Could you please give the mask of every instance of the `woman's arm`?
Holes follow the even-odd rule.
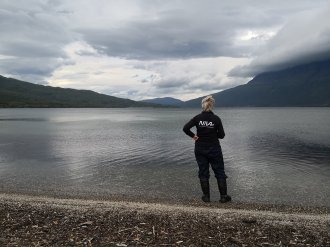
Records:
[[[183,130],[185,133],[186,134],[192,138],[196,137],[195,136],[195,135],[190,129],[195,126],[195,122],[194,118],[192,119],[187,123],[184,125]]]
[[[219,122],[217,132],[217,137],[221,139],[223,139],[225,137],[225,133],[223,127],[221,119],[219,117]]]

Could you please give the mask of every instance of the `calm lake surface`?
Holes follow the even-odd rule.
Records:
[[[194,156],[194,142],[182,132],[182,127],[190,118],[199,113],[199,109],[142,109],[131,108],[127,109],[0,109],[0,192],[36,193],[54,195],[84,195],[108,197],[112,194],[130,196],[143,196],[152,198],[185,199],[199,198],[201,194],[197,174],[197,166]],[[330,206],[330,108],[224,108],[213,111],[221,117],[226,134],[225,139],[221,141],[228,178],[229,193],[235,201],[286,204],[293,205]],[[212,172],[211,180],[212,190],[212,200],[218,200],[218,193],[215,179]]]

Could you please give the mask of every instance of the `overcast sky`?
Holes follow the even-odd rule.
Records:
[[[304,63],[330,58],[330,0],[290,0],[284,1],[274,0],[179,0],[112,0],[0,0],[0,74],[36,83],[81,89],[88,89],[115,96],[138,100],[148,98],[170,96],[185,100],[217,92],[247,82],[258,73],[280,69]]]

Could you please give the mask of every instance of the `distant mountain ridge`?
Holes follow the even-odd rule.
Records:
[[[164,97],[162,98],[156,98],[144,100],[140,101],[142,102],[158,104],[166,106],[179,106],[185,102],[178,99],[170,97]]]
[[[325,61],[316,62],[298,66],[278,71],[263,73],[254,77],[253,79],[246,84],[222,91],[218,93],[212,94],[216,101],[216,106],[234,107],[259,106],[263,107],[306,106],[330,106],[330,60]],[[200,107],[200,102],[203,97],[187,101],[180,105],[183,107]]]
[[[0,76],[0,107],[78,107],[76,108],[85,107],[101,107],[99,108],[108,107],[112,108],[127,107],[160,107],[159,105],[141,102],[138,102],[128,99],[119,98],[112,96],[101,94],[88,90],[80,90],[47,86],[40,85]]]

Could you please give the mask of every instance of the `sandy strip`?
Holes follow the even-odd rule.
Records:
[[[77,210],[89,210],[91,209],[100,211],[109,210],[137,210],[146,213],[186,213],[209,215],[213,217],[225,216],[229,218],[236,217],[245,217],[268,218],[275,220],[279,220],[283,221],[292,222],[310,221],[311,224],[314,220],[316,224],[330,224],[330,215],[326,213],[319,214],[301,213],[293,213],[279,212],[260,210],[252,210],[224,208],[200,207],[185,205],[178,205],[174,204],[170,205],[166,204],[156,203],[131,202],[125,201],[110,201],[94,200],[72,199],[63,199],[55,198],[24,195],[6,194],[1,193],[0,196],[0,200],[3,201],[17,203],[27,203],[33,206],[48,206],[68,209]]]

